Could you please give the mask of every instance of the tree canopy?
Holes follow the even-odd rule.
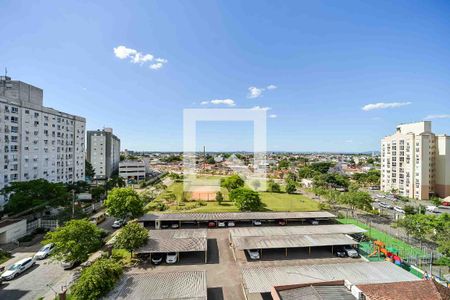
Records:
[[[244,181],[239,175],[235,174],[234,174],[230,176],[221,180],[221,186],[225,188],[229,191],[239,188],[244,186]]]
[[[271,192],[275,192],[277,193],[281,191],[281,189],[280,185],[273,180],[269,180],[267,183],[267,191]]]
[[[257,211],[261,209],[262,205],[262,203],[258,193],[250,189],[244,188],[239,188],[232,190],[229,195],[230,199],[231,200],[235,202],[235,204],[239,210],[244,211]]]
[[[290,180],[288,181],[287,181],[285,189],[287,193],[291,194],[295,192],[296,190],[296,186],[294,181]]]
[[[71,198],[71,195],[65,185],[61,183],[51,183],[44,179],[36,179],[38,180],[24,181],[19,181],[13,182],[8,186],[2,189],[1,193],[9,198],[5,208],[6,211],[13,214],[18,213],[33,207],[41,205],[59,206],[63,206],[67,204]]]
[[[148,230],[143,227],[138,223],[134,222],[130,222],[122,228],[116,236],[115,240],[114,247],[120,249],[125,249],[132,252],[146,243],[148,239]]]
[[[89,254],[99,249],[102,244],[101,235],[102,237],[102,231],[94,224],[85,219],[73,220],[67,222],[64,226],[58,227],[54,230],[47,233],[42,244],[54,243],[55,247],[52,255],[58,260],[63,261],[75,261],[82,262],[88,259]]]
[[[80,277],[71,288],[71,298],[78,300],[96,300],[107,294],[115,285],[119,279],[123,271],[122,266],[118,263],[111,259],[106,259],[102,258],[97,260],[90,266],[83,270]]]
[[[92,165],[89,161],[85,160],[85,176],[89,178],[89,179],[93,179],[95,176],[95,170]]]
[[[104,203],[105,207],[106,207],[109,214],[117,218],[125,218],[129,216],[133,218],[138,217],[143,214],[144,202],[136,191],[131,188],[115,188],[110,191],[107,198]]]
[[[343,204],[348,205],[352,211],[352,214],[355,209],[357,209],[368,210],[372,208],[372,199],[369,193],[365,192],[357,191],[352,191],[354,192],[349,192],[341,193],[338,199],[339,202]]]
[[[359,184],[363,186],[376,186],[380,185],[380,171],[375,169],[371,169],[373,170],[370,170],[366,173],[357,173],[353,174],[352,179],[353,179]]]

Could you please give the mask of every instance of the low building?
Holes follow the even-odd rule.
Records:
[[[12,242],[26,235],[27,233],[27,220],[25,219],[20,220],[14,219],[6,219],[8,220],[4,220],[0,221],[0,244],[4,244]]]
[[[126,180],[144,180],[146,177],[146,166],[144,162],[142,161],[126,160],[128,161],[123,161],[119,163],[119,176],[125,179]]]

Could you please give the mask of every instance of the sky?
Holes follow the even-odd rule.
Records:
[[[450,134],[450,1],[238,1],[234,0],[160,1],[0,1],[0,69],[7,67],[9,77],[43,88],[45,106],[85,117],[90,130],[112,127],[121,140],[121,148],[134,150],[179,151],[183,146],[183,110],[189,108],[250,108],[267,110],[267,147],[269,151],[317,151],[354,152],[378,150],[381,138],[394,132],[399,123],[432,120],[434,132]],[[196,141],[211,151],[251,151],[253,143],[252,122],[199,122]]]

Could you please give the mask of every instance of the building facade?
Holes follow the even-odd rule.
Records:
[[[72,115],[43,106],[43,90],[23,82],[13,80],[6,76],[0,76],[0,167],[2,171],[0,177],[0,189],[15,181],[24,181],[38,179],[45,179],[51,182],[69,183],[85,179],[85,119],[78,116]],[[0,206],[4,205],[4,199],[0,198]]]
[[[128,161],[123,161],[119,163],[119,176],[123,178],[127,181],[131,179],[139,181],[140,180],[144,180],[146,176],[146,164],[144,161],[130,160],[126,160]]]
[[[95,175],[94,179],[101,180],[110,178],[112,174],[118,170],[120,158],[120,139],[113,134],[112,128],[104,128],[103,130],[91,131],[87,131],[87,159],[92,165],[95,171]]]
[[[395,133],[382,139],[381,144],[381,190],[388,192],[394,191],[401,195],[406,197],[425,200],[429,199],[432,194],[444,198],[450,195],[450,137],[445,135],[436,135],[431,131],[431,121],[424,121],[422,122],[398,125]]]

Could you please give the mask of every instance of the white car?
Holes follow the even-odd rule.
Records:
[[[117,219],[117,221],[116,219],[112,225],[112,228],[118,228],[122,227],[125,223],[126,222],[122,219]]]
[[[401,207],[397,206],[395,206],[394,209],[396,212],[403,213],[404,215],[405,212]]]
[[[1,278],[3,280],[11,280],[13,279],[31,267],[35,264],[35,259],[32,257],[27,257],[17,262],[9,267],[6,271],[2,273]]]
[[[218,224],[217,226],[220,227],[226,227],[226,225],[225,221],[218,221],[217,225]]]
[[[177,262],[178,260],[178,254],[175,252],[171,252],[167,253],[166,259],[166,263],[169,264],[173,264]]]
[[[235,225],[234,221],[228,221],[227,225],[229,226],[227,227],[235,227]]]
[[[394,208],[390,205],[384,202],[379,202],[379,206],[383,208],[391,209]]]
[[[427,211],[432,212],[437,212],[438,210],[439,209],[435,206],[427,206],[426,209]]]
[[[344,245],[344,250],[346,253],[348,257],[357,258],[359,257],[359,254],[356,249],[355,249],[351,246],[350,245],[346,245],[345,247]]]
[[[255,260],[259,260],[260,258],[260,254],[258,250],[251,249],[247,249],[247,252],[250,258],[250,259]]]
[[[262,224],[263,223],[259,220],[253,220],[252,223],[254,226],[261,226]]]
[[[314,219],[309,219],[307,220],[310,224],[314,225],[318,225],[319,223],[319,221]]]
[[[34,256],[35,258],[41,260],[39,259],[44,259],[48,257],[54,249],[54,245],[53,242],[42,247]]]

